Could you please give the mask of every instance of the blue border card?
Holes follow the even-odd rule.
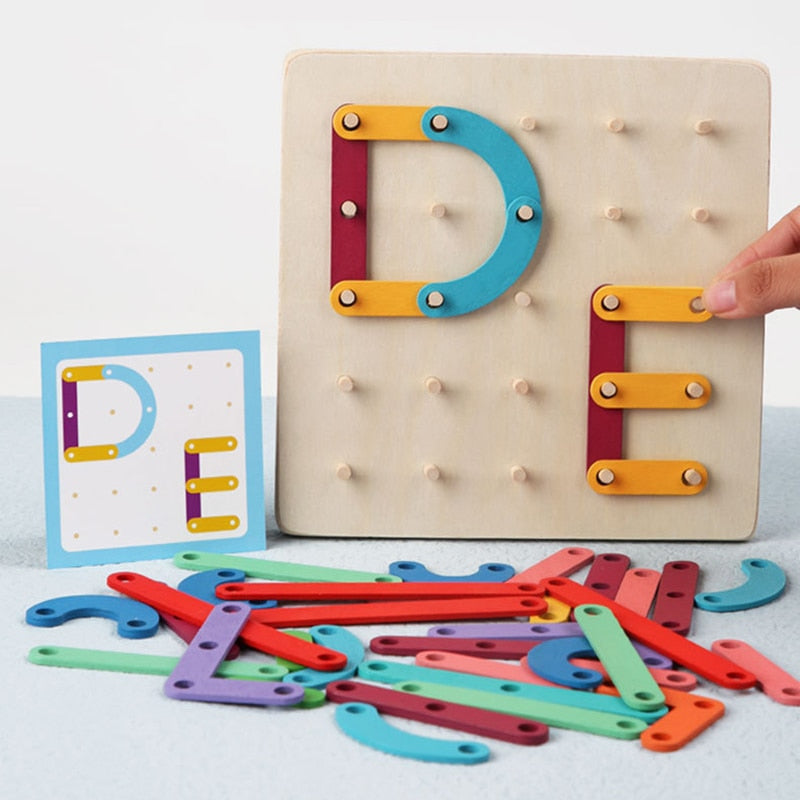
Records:
[[[48,567],[80,566],[170,557],[183,549],[217,552],[242,552],[266,547],[259,332],[245,331],[47,343],[41,345],[43,433]]]

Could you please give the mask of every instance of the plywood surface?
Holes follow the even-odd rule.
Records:
[[[701,325],[627,323],[626,370],[646,372],[691,372],[706,375],[714,387],[711,401],[703,409],[625,411],[625,458],[700,460],[710,472],[707,489],[693,497],[606,497],[592,492],[586,481],[589,303],[593,290],[602,283],[700,286],[766,226],[769,152],[769,79],[762,66],[745,62],[516,55],[462,55],[308,52],[287,61],[284,96],[276,508],[280,526],[285,532],[308,535],[507,538],[745,538],[755,526],[759,468],[763,323],[713,320]],[[453,106],[479,113],[504,129],[527,155],[541,187],[544,222],[540,242],[521,278],[493,304],[455,318],[349,318],[336,313],[329,302],[330,274],[331,115],[347,102],[384,105]],[[491,253],[504,229],[503,197],[492,170],[476,154],[450,144],[382,141],[369,144],[368,277],[374,280],[450,280],[471,271]],[[712,119],[712,132],[699,135],[694,125]],[[692,218],[696,208],[709,210],[706,223]],[[439,379],[441,392],[429,392],[426,379]],[[623,210],[620,220],[607,219],[609,206]],[[352,391],[341,391],[339,377],[352,379]],[[525,116],[537,120],[532,131],[519,124]],[[521,290],[531,297],[528,306],[514,300]],[[608,129],[613,119],[625,122],[620,133]],[[424,473],[432,465],[440,472],[435,482]],[[434,204],[444,205],[444,217],[430,214]]]

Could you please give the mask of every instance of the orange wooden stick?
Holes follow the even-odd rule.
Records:
[[[666,705],[671,709],[668,713],[650,725],[640,736],[642,746],[653,751],[670,752],[680,749],[724,715],[725,707],[722,702],[695,694],[662,688],[666,701]],[[599,686],[596,691],[600,693],[618,695],[617,691],[611,687]]]

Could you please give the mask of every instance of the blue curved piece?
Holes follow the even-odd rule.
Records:
[[[483,116],[458,108],[438,106],[426,110],[421,122],[423,132],[430,140],[459,145],[481,157],[495,173],[503,193],[506,215],[505,230],[495,250],[484,263],[470,273],[455,280],[427,284],[418,292],[417,305],[421,312],[428,317],[449,317],[468,313],[491,303],[514,284],[527,268],[539,241],[543,217],[540,192],[535,172],[523,151],[509,134]],[[444,130],[434,130],[430,121],[437,115],[447,116],[448,124]],[[432,292],[440,292],[445,301],[438,307],[428,306],[427,299]],[[534,213],[530,219],[518,217],[517,213],[525,205]]]
[[[498,583],[508,581],[516,572],[511,565],[499,563],[483,563],[476,572],[470,575],[460,576],[443,576],[429,571],[422,563],[413,561],[397,561],[390,564],[389,569],[390,574],[401,579],[405,582],[481,582]]]
[[[778,598],[784,591],[786,584],[785,572],[774,562],[764,559],[753,558],[741,561],[741,568],[747,578],[746,583],[725,591],[700,593],[695,596],[695,605],[704,610],[716,612],[725,612],[743,610],[760,606]]]
[[[431,140],[463,146],[482,158],[494,172],[500,183],[506,205],[510,205],[513,199],[521,195],[529,195],[540,203],[540,192],[535,173],[524,152],[508,133],[482,115],[459,108],[444,106],[433,106],[425,112],[421,121],[423,133]],[[447,127],[441,131],[433,129],[432,120],[436,115],[444,115],[448,121]]]
[[[585,636],[575,636],[543,642],[530,650],[526,658],[528,666],[533,672],[551,682],[577,689],[594,689],[603,682],[603,675],[598,670],[579,668],[569,662],[570,658],[595,658],[595,653]]]
[[[345,654],[347,658],[346,666],[342,670],[332,671],[321,671],[310,668],[306,668],[291,672],[283,677],[283,682],[301,685],[305,688],[323,689],[331,682],[337,680],[345,680],[353,677],[364,658],[365,650],[360,640],[348,630],[336,625],[319,625],[311,628],[310,632],[314,642],[328,648]]]
[[[228,568],[207,570],[189,575],[178,584],[177,588],[182,591],[206,602],[217,605],[227,601],[221,599],[216,596],[215,590],[218,585],[228,582],[240,582],[245,580],[245,572],[241,570]],[[277,601],[273,600],[251,600],[246,603],[253,608],[276,607]]]
[[[122,596],[104,595],[76,595],[56,598],[36,604],[26,610],[26,622],[31,625],[42,627],[56,627],[71,619],[93,617],[107,618],[117,621],[117,629],[120,636],[131,639],[151,638],[157,631],[160,623],[159,613],[146,604]]]
[[[340,705],[336,708],[335,719],[341,730],[356,741],[383,752],[403,757],[429,762],[463,764],[472,764],[485,762],[490,756],[490,749],[482,743],[449,741],[422,736],[398,729],[385,721],[380,715],[375,707],[364,703],[351,702]]]
[[[603,675],[595,670],[580,668],[570,663],[570,658],[583,658],[596,659],[597,657],[591,645],[585,635],[546,640],[531,649],[527,656],[528,667],[538,675],[554,683],[578,689],[593,689],[603,681]],[[648,667],[668,669],[672,666],[671,661],[638,642],[632,642],[634,648]]]
[[[103,367],[102,375],[105,380],[119,380],[130,386],[137,394],[141,403],[141,415],[139,423],[133,433],[124,440],[117,444],[118,458],[131,454],[143,444],[152,432],[156,418],[156,406],[155,395],[147,380],[138,372],[130,368],[116,364],[108,364]]]

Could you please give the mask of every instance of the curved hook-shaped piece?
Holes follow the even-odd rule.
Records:
[[[594,689],[603,682],[603,675],[597,670],[576,667],[570,663],[570,658],[595,658],[594,650],[588,640],[583,636],[574,636],[543,642],[530,650],[527,656],[527,665],[537,675],[559,685],[584,690]]]
[[[150,385],[144,377],[134,370],[121,365],[114,364],[105,366],[103,370],[103,379],[108,380],[119,380],[130,386],[136,393],[140,400],[142,408],[140,421],[137,427],[131,435],[117,445],[119,458],[133,452],[141,446],[151,433],[155,424],[156,414],[156,402],[154,393]]]
[[[183,579],[178,585],[178,589],[199,599],[212,604],[217,605],[225,601],[220,599],[215,592],[217,586],[230,582],[240,582],[245,580],[245,572],[241,570],[228,568],[219,568],[195,573]],[[277,600],[248,600],[248,604],[252,607],[273,607],[277,605]]]
[[[346,666],[339,671],[328,672],[307,668],[288,673],[282,680],[287,683],[293,683],[306,688],[323,689],[332,681],[349,679],[354,676],[359,665],[364,659],[365,649],[360,640],[346,628],[334,625],[320,625],[312,627],[310,631],[314,641],[331,649],[344,654],[347,658]]]
[[[481,565],[474,574],[462,576],[443,576],[429,571],[422,563],[414,561],[395,561],[390,564],[389,569],[390,574],[401,579],[405,582],[491,582],[502,583],[514,576],[516,570],[510,565],[506,564],[489,562]]]
[[[489,258],[471,273],[451,281],[427,284],[419,291],[417,303],[422,313],[431,317],[448,317],[471,312],[492,302],[514,284],[527,267],[539,241],[542,225],[542,209],[539,187],[533,168],[524,153],[509,134],[483,116],[458,108],[436,106],[428,110],[422,117],[422,130],[430,140],[463,146],[482,158],[493,171],[500,183],[506,207],[506,222],[502,238]],[[442,297],[442,302],[436,305],[430,301],[435,292]],[[446,118],[446,127],[436,123]]]
[[[390,754],[429,762],[471,764],[480,763],[489,759],[490,751],[486,745],[476,742],[453,742],[422,736],[398,729],[386,722],[380,715],[375,707],[364,703],[350,702],[338,706],[335,712],[335,720],[343,732],[360,743]]]
[[[782,569],[774,562],[764,559],[751,558],[741,561],[741,568],[748,580],[740,586],[725,591],[700,593],[695,596],[695,605],[704,610],[718,612],[737,611],[757,607],[775,600],[783,593],[786,585],[786,576]]]
[[[26,610],[26,623],[41,627],[56,627],[71,619],[93,617],[99,617],[118,621],[117,629],[120,636],[131,639],[138,639],[151,637],[157,632],[160,620],[158,612],[144,603],[124,597],[100,595],[76,595],[56,598],[39,603]]]

